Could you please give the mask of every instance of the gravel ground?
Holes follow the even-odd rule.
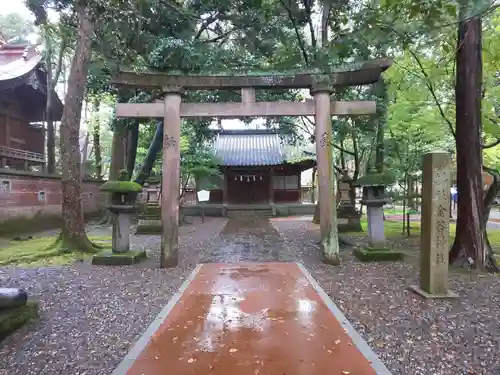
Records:
[[[500,277],[485,275],[479,276],[454,273],[450,275],[450,288],[460,294],[460,299],[453,301],[424,301],[405,288],[411,284],[418,284],[418,267],[403,263],[361,263],[353,258],[350,251],[342,251],[342,266],[333,268],[320,263],[316,243],[319,239],[318,227],[306,221],[273,221],[273,225],[284,235],[287,244],[335,302],[394,375],[500,375]]]
[[[394,375],[500,375],[500,339],[498,335],[500,331],[500,277],[451,274],[449,286],[462,297],[455,301],[425,301],[406,290],[406,286],[418,282],[418,268],[406,263],[363,264],[353,259],[349,250],[342,251],[343,265],[335,268],[322,264],[317,243],[319,237],[318,228],[306,220],[272,220],[272,226],[267,221],[233,220],[222,230],[226,220],[207,218],[205,223],[180,227],[180,267],[164,271],[157,268],[159,261],[159,236],[140,236],[131,238],[134,247],[147,249],[150,257],[147,262],[135,267],[95,267],[85,264],[55,268],[24,269],[16,268],[0,268],[0,285],[24,287],[41,300],[41,317],[39,321],[18,331],[0,344],[0,375],[58,374],[85,375],[109,374],[128,351],[131,345],[150,323],[198,262],[277,261],[297,260],[303,263],[368,342]],[[109,235],[109,229],[93,229],[92,235]]]
[[[8,267],[0,268],[0,286],[23,287],[40,300],[40,320],[15,332],[0,344],[0,375],[57,375],[61,374],[82,375],[110,374],[128,351],[137,336],[141,334],[159,312],[211,246],[211,239],[218,234],[226,223],[224,219],[207,218],[203,224],[184,226],[180,228],[180,264],[178,268],[165,270],[158,269],[160,236],[132,236],[133,247],[147,249],[150,259],[139,266],[123,267],[94,267],[88,264],[83,264],[54,268],[20,268]],[[109,228],[97,230],[93,228],[89,233],[96,235],[110,234]]]

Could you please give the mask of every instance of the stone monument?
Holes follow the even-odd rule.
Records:
[[[37,317],[38,313],[38,304],[35,300],[28,299],[28,295],[25,290],[16,288],[0,288],[0,341],[6,337],[15,330],[32,319]]]
[[[108,208],[114,216],[112,238],[112,252],[95,255],[91,263],[98,265],[126,265],[136,263],[147,257],[145,251],[130,251],[130,233],[132,216],[137,210],[136,202],[137,194],[143,189],[140,185],[132,181],[128,181],[128,174],[126,170],[121,170],[119,180],[105,182],[101,187],[101,191],[111,192],[111,204]]]
[[[412,285],[409,289],[426,298],[455,298],[459,296],[448,289],[449,231],[451,172],[451,158],[448,152],[434,152],[424,155],[423,162],[423,175],[420,254],[420,286]]]

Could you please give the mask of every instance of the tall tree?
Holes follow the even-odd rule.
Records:
[[[53,175],[56,171],[55,129],[53,119],[51,115],[53,106],[53,97],[52,93],[55,89],[59,81],[64,63],[64,55],[68,52],[69,40],[68,30],[65,30],[64,21],[54,24],[45,19],[41,27],[41,32],[45,47],[44,54],[44,58],[47,77],[47,82],[46,86],[47,92],[46,107],[47,139],[47,172]]]
[[[81,184],[80,165],[81,159],[79,145],[80,124],[83,98],[85,93],[85,83],[92,54],[91,45],[94,32],[94,22],[88,8],[76,5],[75,9],[78,19],[78,37],[74,56],[72,60],[68,81],[68,86],[60,129],[60,141],[62,176],[62,192],[63,196],[62,209],[63,220],[61,236],[63,245],[73,249],[84,251],[91,251],[95,248],[86,235],[81,198]]]
[[[484,238],[481,223],[483,212],[483,188],[481,147],[482,143],[481,131],[482,69],[482,35],[481,16],[470,16],[468,2],[464,2],[460,7],[459,16],[456,62],[456,131],[455,135],[457,155],[457,187],[459,194],[457,225],[456,236],[450,252],[450,262],[461,265],[471,263],[473,267],[484,268],[486,259],[484,248]]]

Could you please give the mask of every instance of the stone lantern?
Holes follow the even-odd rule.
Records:
[[[136,230],[136,234],[161,234],[162,230],[161,213],[160,209],[161,205],[161,194],[160,196],[161,187],[160,178],[156,176],[151,177],[145,182],[143,190],[144,198],[146,204],[142,206],[141,212],[138,218],[138,222]]]
[[[383,207],[390,201],[385,192],[385,186],[390,183],[391,176],[371,170],[369,170],[367,174],[356,181],[357,186],[362,186],[363,191],[361,203],[367,206],[367,212],[369,247],[365,249],[355,249],[354,253],[359,259],[364,261],[379,260],[401,260],[404,254],[385,248],[384,217]]]
[[[362,231],[360,219],[360,214],[352,203],[350,195],[352,181],[346,171],[343,176],[338,183],[339,202],[337,210],[338,224],[338,228],[339,232],[360,232]]]
[[[368,233],[371,247],[385,247],[384,220],[383,206],[389,202],[389,200],[386,196],[385,191],[385,184],[381,175],[370,171],[366,176],[364,176],[365,181],[362,181],[363,179],[358,180],[358,184],[362,185],[362,198],[361,203],[367,206]]]
[[[147,205],[154,206],[159,206],[160,204],[160,181],[156,178],[151,178],[147,180],[147,181],[144,189],[146,197]]]
[[[143,189],[139,184],[128,180],[128,174],[126,170],[121,170],[119,180],[112,180],[105,183],[101,186],[101,191],[103,191],[111,193],[111,205],[107,207],[114,217],[113,223],[112,242],[112,252],[94,256],[92,264],[109,265],[124,265],[136,263],[146,257],[145,251],[130,251],[130,233],[132,216],[137,210],[136,199],[139,192]]]

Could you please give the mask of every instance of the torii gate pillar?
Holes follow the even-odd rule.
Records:
[[[336,199],[334,191],[333,165],[332,144],[332,130],[330,100],[330,94],[333,92],[331,86],[327,84],[317,84],[311,88],[311,94],[314,98],[315,106],[315,136],[318,178],[319,182],[320,223],[321,243],[321,247],[325,262],[335,265],[340,264],[338,250],[339,250],[336,214]]]
[[[160,259],[160,268],[176,267],[178,263],[178,246],[179,212],[180,176],[180,136],[181,118],[180,113],[182,88],[176,86],[163,87],[164,97],[164,122],[163,145],[162,172],[162,186],[161,203],[162,237]]]

